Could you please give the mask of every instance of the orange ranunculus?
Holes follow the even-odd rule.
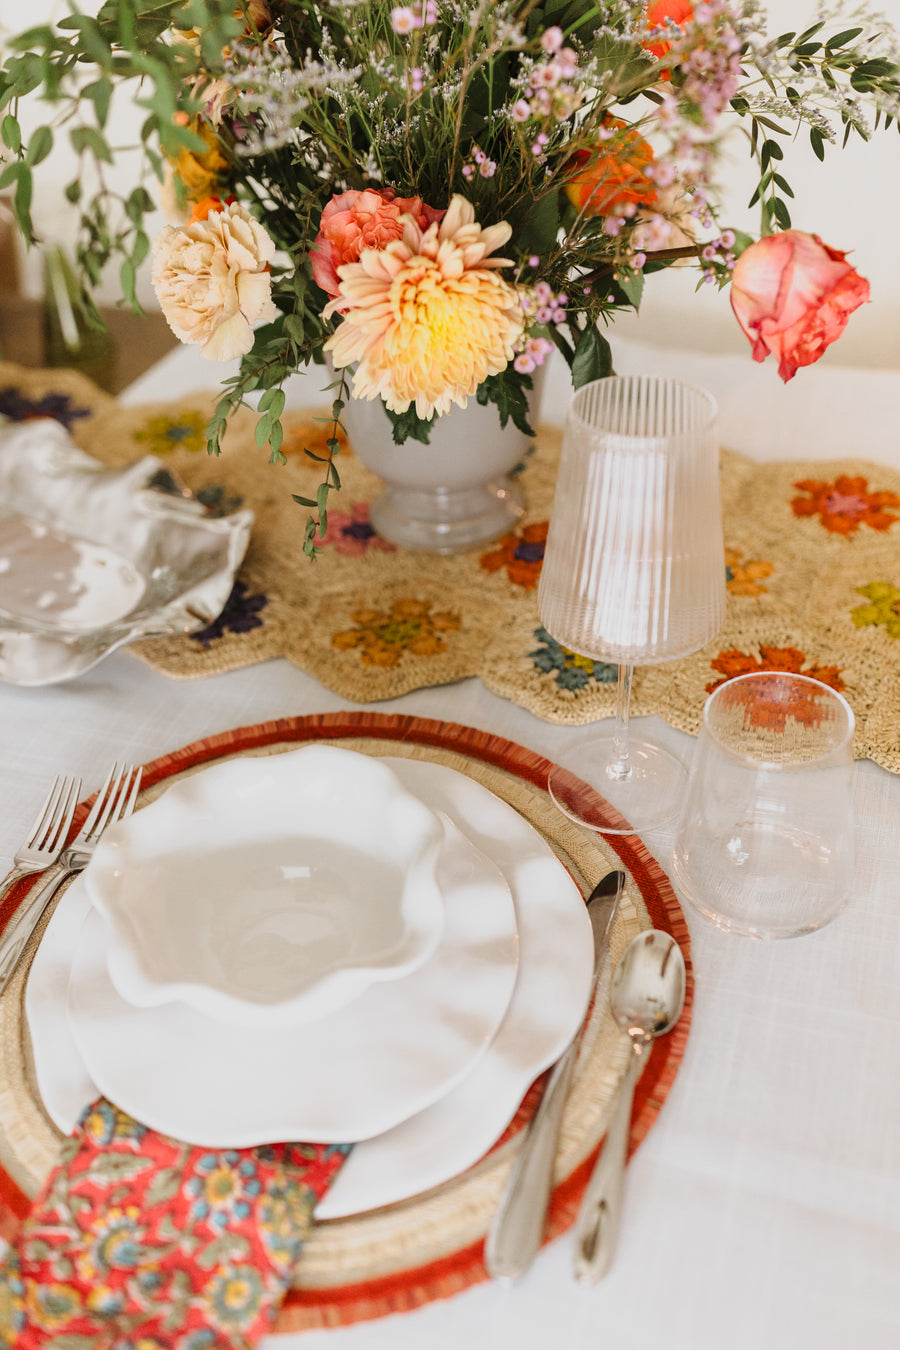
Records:
[[[787,383],[800,367],[815,363],[844,330],[851,312],[869,300],[870,286],[847,262],[845,253],[825,245],[819,237],[792,229],[763,238],[746,249],[739,258],[732,276],[731,305],[741,327],[753,346],[753,359],[762,362],[771,351],[778,359],[780,377]]]
[[[344,264],[357,262],[364,248],[382,250],[387,244],[403,235],[404,216],[411,216],[420,229],[425,230],[433,221],[442,219],[444,212],[427,207],[419,197],[398,198],[391,189],[369,190],[349,191],[332,196],[323,211],[319,230],[310,252],[314,280],[332,299],[338,294],[340,283],[336,269]]]
[[[214,130],[205,120],[197,118],[189,123],[190,128],[203,142],[206,148],[202,152],[182,149],[177,157],[167,160],[165,179],[161,202],[166,217],[173,223],[184,223],[196,203],[216,194],[224,195],[232,170],[231,163],[223,151],[222,143]]]
[[[646,18],[646,28],[651,29],[662,28],[670,22],[683,27],[693,19],[694,13],[690,0],[651,0],[647,7]],[[643,47],[660,61],[669,51],[672,44],[665,39],[659,38],[653,41],[644,41]],[[661,78],[669,79],[669,72],[664,71]]]
[[[656,186],[645,174],[654,157],[652,148],[631,126],[618,119],[609,119],[605,125],[617,133],[615,139],[605,143],[595,156],[586,150],[576,151],[570,162],[571,169],[581,170],[565,184],[565,192],[575,208],[590,217],[617,214],[627,204],[638,206],[655,204],[658,194]]]

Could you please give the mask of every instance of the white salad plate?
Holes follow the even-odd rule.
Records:
[[[592,936],[582,895],[546,842],[513,808],[464,775],[442,765],[391,758],[387,762],[432,809],[444,811],[502,871],[512,889],[519,939],[519,968],[512,999],[495,1037],[460,1082],[432,1105],[384,1133],[358,1144],[316,1211],[321,1218],[335,1218],[398,1202],[438,1185],[472,1165],[491,1147],[509,1122],[532,1081],[557,1058],[580,1026],[589,999],[592,964]],[[82,1059],[68,1022],[66,1000],[72,956],[89,903],[82,885],[77,880],[60,900],[34,958],[27,985],[25,1003],[38,1087],[46,1109],[58,1128],[68,1134],[83,1109],[99,1092]]]
[[[446,915],[435,866],[445,837],[439,816],[410,792],[385,763],[346,748],[316,744],[274,756],[238,759],[217,764],[176,783],[145,808],[105,831],[84,876],[91,903],[106,918],[108,975],[123,1000],[140,1008],[179,1002],[235,1027],[286,1027],[316,1020],[348,1004],[374,983],[404,977],[422,965],[438,947]]]
[[[379,1134],[433,1103],[460,1079],[493,1037],[509,1004],[516,978],[518,943],[511,890],[497,867],[447,819],[438,868],[446,909],[444,936],[433,957],[407,978],[373,985],[350,1004],[310,1025],[281,1027],[230,1026],[180,1002],[138,1008],[122,1000],[108,974],[109,929],[93,908],[86,916],[74,954],[69,987],[70,1024],[89,1075],[105,1095],[147,1125],[188,1142],[211,1147],[247,1146],[283,1140],[356,1141]]]

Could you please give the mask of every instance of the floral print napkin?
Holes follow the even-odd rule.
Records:
[[[0,1267],[0,1346],[24,1350],[246,1350],[268,1332],[290,1280],[316,1204],[336,1176],[351,1146],[289,1143],[242,1149],[216,1150],[185,1144],[145,1127],[101,1097],[85,1111]]]

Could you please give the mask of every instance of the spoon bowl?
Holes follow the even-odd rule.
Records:
[[[683,1009],[686,978],[684,960],[676,942],[670,935],[653,930],[638,935],[630,942],[614,974],[610,994],[611,1010],[618,1025],[631,1038],[632,1055],[614,1107],[606,1139],[584,1196],[576,1225],[575,1273],[580,1282],[592,1284],[602,1279],[611,1265],[620,1220],[626,1155],[634,1089],[652,1040],[672,1030]]]
[[[616,969],[611,986],[611,1010],[618,1025],[636,1041],[645,1042],[670,1030],[678,1019],[683,1007],[685,991],[685,968],[683,958],[676,942],[670,935],[655,929],[639,935],[631,941]]]

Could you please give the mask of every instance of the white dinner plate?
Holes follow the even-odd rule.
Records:
[[[532,1080],[556,1059],[579,1027],[589,997],[592,965],[592,937],[584,903],[578,889],[544,840],[513,808],[464,775],[442,765],[392,758],[389,764],[431,807],[444,811],[500,867],[512,889],[518,927],[520,964],[512,999],[497,1034],[485,1052],[457,1086],[430,1107],[382,1135],[359,1144],[316,1209],[319,1217],[334,1218],[394,1203],[443,1183],[475,1163],[503,1132]],[[83,892],[73,885],[57,908],[34,959],[25,994],[38,1085],[47,1111],[60,1130],[69,1133],[82,1109],[98,1092],[77,1050],[66,1018],[66,990],[72,954],[87,905]]]
[[[74,955],[69,985],[69,1020],[89,1074],[102,1092],[146,1125],[186,1141],[210,1147],[239,1147],[283,1140],[358,1141],[381,1133],[436,1101],[460,1079],[494,1036],[510,1001],[516,977],[518,945],[514,907],[509,887],[499,869],[445,817],[445,835],[437,867],[445,903],[445,932],[433,957],[405,979],[373,985],[353,1002],[307,1027],[232,1027],[180,1002],[140,1008],[123,1001],[108,976],[108,930],[101,916],[93,909],[86,915]]]

